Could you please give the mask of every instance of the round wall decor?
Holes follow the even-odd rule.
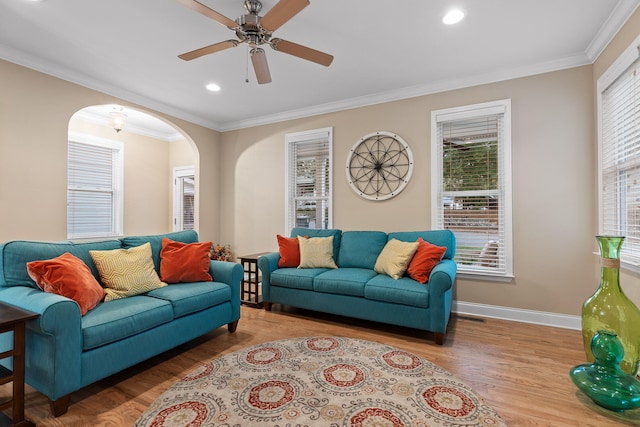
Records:
[[[399,194],[407,185],[411,177],[414,165],[412,152],[408,144],[399,135],[385,131],[378,131],[364,136],[354,144],[347,157],[346,166],[346,177],[351,188],[361,197],[371,200],[386,200]]]

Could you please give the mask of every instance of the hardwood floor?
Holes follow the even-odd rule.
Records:
[[[237,331],[231,335],[224,327],[179,347],[72,394],[70,407],[67,413],[55,419],[50,415],[47,398],[27,386],[25,416],[39,426],[131,426],[148,405],[177,380],[195,369],[203,362],[254,344],[290,337],[329,335],[351,337],[380,342],[416,353],[450,371],[478,392],[502,417],[510,426],[580,426],[591,427],[640,425],[640,410],[617,413],[607,411],[594,404],[575,387],[568,374],[571,367],[585,362],[580,332],[492,319],[452,318],[444,347],[435,345],[430,334],[414,330],[332,316],[275,305],[272,312],[243,306],[241,319]],[[9,395],[8,384],[0,387],[0,396]]]

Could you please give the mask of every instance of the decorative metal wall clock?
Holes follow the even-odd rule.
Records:
[[[351,188],[361,197],[371,200],[385,200],[393,197],[400,193],[407,185],[411,177],[414,165],[412,152],[408,144],[399,136],[393,133],[384,131],[379,131],[364,136],[352,147],[346,161],[346,177]]]

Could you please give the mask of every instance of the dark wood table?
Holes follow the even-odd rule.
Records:
[[[11,399],[0,403],[0,411],[4,411],[11,408],[13,417],[11,421],[4,413],[0,420],[0,425],[8,425],[24,427],[31,427],[35,425],[24,418],[24,395],[25,355],[25,338],[26,322],[31,319],[38,318],[38,314],[15,307],[11,305],[0,302],[0,333],[13,332],[13,348],[6,351],[0,352],[0,359],[13,357],[13,371],[10,370],[0,365],[0,384],[5,384],[13,381],[13,394]]]
[[[267,254],[271,252],[262,252],[238,257],[240,260],[244,271],[244,275],[241,284],[241,303],[252,307],[261,308],[263,305],[262,297],[260,287],[261,282],[260,273],[257,265],[257,261],[259,257]]]

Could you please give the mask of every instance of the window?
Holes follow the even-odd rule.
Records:
[[[68,154],[67,235],[69,239],[105,237],[122,235],[122,217],[123,146],[120,142],[105,140],[89,136],[74,134],[70,134],[68,145]]]
[[[433,229],[450,229],[456,234],[456,258],[461,275],[481,276],[509,280],[512,276],[511,160],[510,135],[510,100],[498,101],[436,111],[432,112],[432,225]]]
[[[626,236],[620,255],[623,266],[640,271],[640,51],[640,36],[634,42],[602,76],[597,83],[598,101],[599,195],[599,234]]]
[[[190,230],[194,229],[195,190],[194,166],[189,167],[182,167],[174,168],[173,172],[174,178],[174,199],[173,203],[174,207],[173,230],[175,231]]]
[[[286,219],[286,229],[290,230],[294,227],[304,227],[320,229],[332,228],[332,128],[325,128],[310,131],[287,134],[286,139],[287,150],[286,163],[287,170],[286,175],[287,196]]]

